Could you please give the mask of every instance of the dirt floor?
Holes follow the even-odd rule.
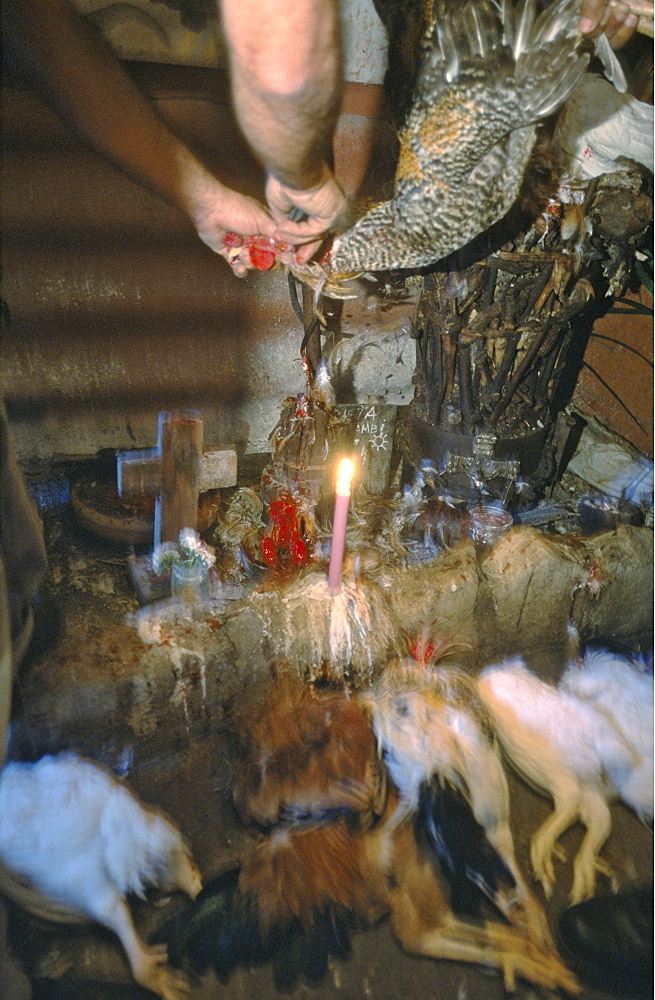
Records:
[[[23,689],[31,673],[64,656],[77,658],[80,676],[95,670],[111,669],[120,675],[122,656],[132,655],[128,642],[121,644],[127,615],[139,606],[126,570],[127,547],[102,542],[79,526],[69,506],[66,475],[52,475],[41,479],[38,490],[51,562],[51,578],[37,629],[35,652],[23,669]],[[220,728],[169,746],[166,754],[147,751],[120,732],[105,731],[99,717],[96,756],[126,776],[144,800],[161,805],[186,833],[204,878],[217,874],[237,861],[253,836],[239,824],[230,800],[230,778],[227,749]],[[495,1000],[506,995],[500,975],[459,963],[419,959],[402,953],[386,923],[354,934],[350,959],[333,963],[321,983],[300,985],[290,996],[295,1000],[344,997],[353,1000]],[[30,974],[34,1000],[136,1000],[152,995],[131,986],[129,972],[119,946],[110,934],[92,928],[80,930],[46,925],[10,909],[10,939]],[[612,867],[618,885],[652,882],[653,834],[620,804],[612,807],[613,831],[603,854]],[[208,976],[194,986],[193,1000],[261,1000],[277,996],[270,966],[235,972],[225,985]],[[510,775],[513,829],[520,863],[526,873],[529,837],[549,812],[549,804]],[[145,936],[182,903],[181,896],[159,906],[135,902],[135,918]],[[545,905],[553,928],[565,906],[571,878],[571,863],[557,863],[557,892]],[[573,828],[561,840],[570,862],[581,840],[581,828]],[[583,986],[582,1000],[603,1000],[621,995]],[[520,982],[515,995],[521,1000],[529,1000],[543,994]],[[41,749],[63,749],[66,735],[58,732],[56,746],[51,746],[44,731]],[[38,745],[19,747],[22,756],[38,755]],[[21,702],[20,687],[14,715],[20,732]],[[89,747],[71,747],[89,753]]]

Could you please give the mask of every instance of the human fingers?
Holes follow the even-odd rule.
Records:
[[[611,13],[609,0],[583,0],[581,7],[579,25],[581,33],[591,37],[595,37],[602,33]]]
[[[636,14],[629,10],[625,12],[613,9],[613,14],[606,27],[605,32],[613,49],[620,49],[628,42],[636,30],[639,23],[639,18]]]
[[[245,236],[259,235],[272,237],[277,225],[265,207],[254,199],[229,191],[226,195],[206,204],[202,213],[198,212],[194,220],[198,236],[215,252],[222,254],[226,232],[235,233]]]
[[[322,240],[307,243],[297,248],[296,257],[299,264],[307,264],[317,252],[323,244]]]
[[[613,49],[618,49],[625,45],[635,32],[639,23],[639,17],[629,2],[621,2],[621,0],[583,0],[580,19],[580,31],[589,37],[594,38],[604,32]]]
[[[267,200],[273,217],[278,224],[276,238],[299,238],[304,240],[314,238],[328,229],[343,212],[346,206],[346,198],[340,186],[326,166],[323,180],[312,188],[304,190],[293,189],[283,184],[273,174],[269,177],[266,189]],[[307,217],[303,223],[289,223],[288,214],[294,208],[299,210]]]
[[[249,257],[245,260],[246,254],[240,254],[239,257],[234,257],[227,249],[219,250],[216,252],[224,258],[231,268],[235,276],[239,278],[243,278],[247,277],[249,270],[254,269]]]
[[[310,218],[301,222],[293,222],[287,219],[282,220],[275,229],[273,238],[279,242],[288,243],[298,246],[319,241],[328,231],[329,225],[325,219]]]

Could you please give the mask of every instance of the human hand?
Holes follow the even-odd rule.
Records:
[[[591,38],[596,37],[604,32],[613,49],[619,49],[633,36],[640,18],[631,9],[629,4],[620,0],[583,0],[579,25],[581,33]]]
[[[317,186],[304,190],[295,190],[283,184],[273,175],[269,175],[266,187],[266,194],[273,218],[277,224],[274,234],[276,240],[298,246],[297,257],[300,264],[308,261],[318,248],[324,236],[346,207],[346,198],[339,184],[326,166],[323,179]],[[300,210],[307,218],[300,222],[294,222],[289,219],[289,212],[294,208]]]
[[[200,239],[216,252],[225,258],[237,277],[245,277],[250,269],[257,266],[249,260],[248,253],[240,253],[237,258],[230,252],[231,248],[224,240],[228,232],[248,236],[258,235],[272,237],[277,225],[263,205],[254,199],[219,185],[215,190],[212,199],[194,211],[192,218]]]

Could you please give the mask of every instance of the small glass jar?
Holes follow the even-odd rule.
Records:
[[[484,551],[492,546],[513,523],[513,519],[511,513],[501,505],[487,504],[473,508],[470,512],[471,535],[478,549]]]
[[[185,601],[209,599],[210,595],[210,582],[209,569],[200,562],[189,563],[185,562],[173,562],[171,569],[171,595],[183,598]]]

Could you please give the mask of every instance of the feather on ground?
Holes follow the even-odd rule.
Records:
[[[531,865],[547,896],[551,896],[555,881],[553,858],[561,856],[556,841],[565,830],[579,820],[587,831],[573,863],[572,904],[594,895],[597,868],[606,869],[597,857],[611,830],[610,800],[621,797],[643,818],[653,819],[653,677],[640,671],[635,664],[607,652],[601,655],[586,654],[581,666],[576,660],[569,668],[558,688],[537,678],[520,658],[487,667],[479,675],[477,687],[508,759],[527,782],[553,799],[554,811],[531,838]]]
[[[398,823],[398,793],[391,787],[387,793],[387,777],[368,718],[360,702],[341,694],[315,697],[303,686],[285,680],[262,705],[239,720],[240,752],[236,755],[234,795],[241,817],[266,829],[264,838],[244,859],[239,872],[228,873],[158,933],[157,940],[171,943],[171,957],[180,962],[185,952],[200,971],[210,965],[223,977],[239,962],[266,961],[281,949],[296,959],[296,974],[326,969],[328,954],[346,954],[348,921],[371,923],[389,914],[394,932],[402,947],[415,954],[494,966],[502,970],[506,984],[512,988],[516,976],[550,987],[562,986],[576,992],[576,982],[549,946],[536,943],[520,930],[494,921],[477,926],[457,918],[448,905],[433,849],[423,852],[414,833],[414,816]],[[278,983],[295,981],[278,955]]]
[[[130,892],[142,897],[150,884],[166,892],[180,889],[195,898],[201,887],[200,876],[180,832],[159,810],[144,806],[128,788],[98,765],[65,753],[56,757],[46,756],[35,763],[8,762],[0,774],[0,891],[36,915],[60,922],[76,922],[90,918],[114,932],[123,944],[135,980],[166,1000],[179,1000],[188,994],[186,979],[167,964],[166,948],[146,946],[138,936],[125,898]]]

